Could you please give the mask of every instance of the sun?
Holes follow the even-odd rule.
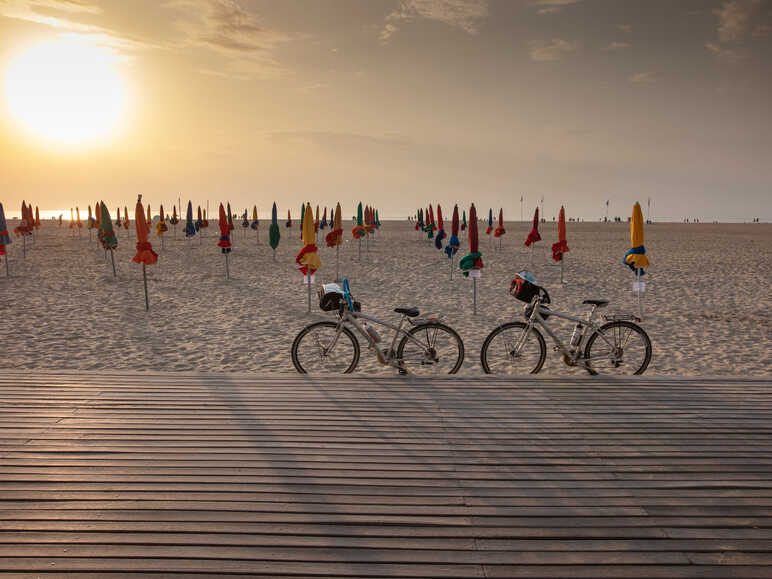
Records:
[[[123,114],[126,98],[124,82],[116,68],[117,59],[109,50],[86,42],[68,38],[59,38],[32,46],[21,52],[10,62],[5,75],[5,96],[10,113],[17,122],[34,135],[48,142],[67,145],[85,144],[109,137],[116,130]]]

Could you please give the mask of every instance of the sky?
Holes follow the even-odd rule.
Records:
[[[361,200],[379,207],[383,219],[403,217],[429,202],[503,208],[506,220],[520,219],[521,195],[527,218],[542,197],[548,219],[564,204],[569,216],[594,220],[605,214],[605,200],[610,199],[610,215],[628,216],[633,202],[652,200],[654,219],[772,219],[772,0],[76,0],[0,0],[0,200],[12,215],[24,199],[54,212],[103,199],[110,207],[134,204],[138,192],[153,205],[191,199],[194,205],[227,201],[240,211],[255,204],[266,217],[273,201],[296,212],[303,201],[348,207]],[[20,80],[9,73],[20,54],[45,42],[80,41],[107,55],[123,86],[121,113],[105,135],[84,143],[52,142],[23,124],[11,100]],[[36,95],[21,94],[24,102],[83,87],[67,80]]]

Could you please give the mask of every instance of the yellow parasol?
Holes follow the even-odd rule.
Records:
[[[631,249],[626,252],[623,261],[636,275],[644,275],[645,272],[643,268],[649,266],[650,263],[645,253],[644,238],[643,216],[640,204],[636,202],[633,209],[630,225],[631,243]]]

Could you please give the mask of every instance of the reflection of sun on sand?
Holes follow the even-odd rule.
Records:
[[[45,221],[25,261],[18,243],[9,246],[13,278],[2,280],[2,312],[31,312],[35,323],[16,325],[13,339],[6,340],[0,365],[24,368],[145,369],[258,372],[293,372],[289,351],[294,336],[308,321],[327,317],[314,303],[313,316],[306,315],[307,295],[294,259],[301,247],[296,220],[291,231],[283,227],[274,263],[268,240],[268,219],[258,246],[251,230],[234,230],[230,269],[232,282],[225,282],[224,261],[211,226],[201,246],[168,236],[157,265],[148,270],[151,311],[145,314],[141,270],[130,261],[135,252],[134,228],[116,231],[119,243],[115,253],[118,278],[113,280],[111,267],[98,243],[72,237],[71,230]],[[412,223],[383,221],[383,225],[358,262],[358,246],[346,231],[340,251],[342,275],[347,275],[364,311],[391,320],[395,306],[416,306],[424,313],[441,312],[463,338],[467,355],[461,374],[480,374],[479,352],[483,339],[499,321],[521,319],[522,305],[507,294],[512,274],[527,267],[548,290],[557,310],[581,312],[585,298],[606,298],[612,302],[606,311],[637,312],[630,270],[620,262],[630,243],[629,224],[568,223],[567,238],[571,251],[565,257],[565,287],[560,287],[560,268],[552,265],[551,245],[557,238],[557,224],[542,224],[535,252],[535,267],[529,268],[530,250],[522,245],[532,224],[508,222],[501,252],[480,239],[485,267],[479,280],[479,316],[472,316],[472,282],[457,275],[450,281],[447,255],[426,238],[418,240]],[[769,284],[772,274],[772,225],[647,224],[645,249],[653,264],[647,275],[643,326],[652,338],[654,353],[646,375],[767,375],[772,364],[769,335],[772,319]],[[336,252],[319,238],[316,242],[322,267],[316,274],[317,284],[334,281]],[[568,368],[550,351],[543,372],[549,375],[584,375],[582,370]],[[390,373],[364,351],[359,372]],[[462,255],[468,249],[465,231],[460,236]]]

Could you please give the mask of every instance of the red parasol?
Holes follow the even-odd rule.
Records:
[[[230,225],[228,221],[225,209],[222,202],[219,207],[219,225],[221,236],[217,245],[222,249],[222,253],[229,253],[231,250],[231,243],[229,235],[230,231]]]
[[[476,210],[473,203],[470,209],[469,232],[469,242],[470,254],[475,254],[479,253],[478,225]],[[474,258],[473,266],[472,269],[480,269],[484,267],[481,256]]]
[[[535,210],[532,229],[529,233],[525,242],[525,247],[530,247],[534,243],[541,240],[541,238],[538,230],[539,220],[539,211],[538,206]]]
[[[503,225],[503,209],[500,209],[499,217],[498,226],[495,230],[494,235],[497,238],[506,233],[505,229]]]
[[[137,252],[133,259],[134,262],[146,265],[151,265],[156,263],[158,259],[158,255],[152,250],[152,245],[148,240],[149,229],[147,224],[145,215],[141,200],[138,199],[135,212],[135,223],[137,238],[137,242],[136,246]]]
[[[563,253],[569,252],[569,247],[567,246],[566,235],[565,211],[563,206],[561,206],[558,221],[558,242],[552,245],[553,258],[557,263],[563,260]]]

